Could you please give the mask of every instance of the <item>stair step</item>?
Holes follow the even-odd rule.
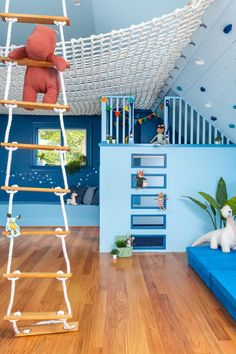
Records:
[[[3,186],[2,185],[1,190],[10,191],[17,191],[34,192],[38,192],[61,193],[70,193],[70,191],[69,189],[65,189],[41,188],[27,187],[23,187],[9,186],[7,187]]]
[[[33,230],[28,230],[26,231],[21,229],[21,236],[38,236],[36,235],[41,236],[46,235],[44,236],[51,235],[68,235],[72,232],[70,231],[59,231],[51,230],[43,231],[43,228],[41,231]],[[9,236],[10,234],[10,232],[4,231],[2,233],[3,236]]]
[[[69,325],[74,327],[71,329],[64,329],[64,325],[62,323],[50,324],[45,324],[34,326],[36,325],[31,325],[27,327],[25,326],[18,326],[18,328],[20,332],[19,334],[15,335],[16,337],[29,336],[38,335],[51,334],[62,333],[78,331],[78,322],[68,322]]]
[[[65,273],[61,274],[53,273],[44,273],[34,272],[30,273],[26,272],[23,272],[19,274],[14,273],[4,274],[1,276],[4,278],[71,278],[72,276],[71,272],[70,274]]]
[[[49,320],[66,319],[70,319],[72,318],[72,314],[70,315],[66,314],[60,315],[57,314],[57,312],[23,312],[22,311],[21,316],[14,315],[14,313],[13,313],[8,316],[9,315],[4,316],[4,320],[10,320],[8,321],[15,320]]]
[[[53,63],[46,61],[42,61],[32,60],[27,58],[18,60],[9,58],[10,57],[1,57],[0,55],[0,61],[4,63],[8,62],[12,62],[16,63],[20,66],[40,67],[45,68],[52,68],[54,67]]]
[[[4,22],[6,19],[11,18],[16,18],[18,22],[23,23],[45,24],[53,25],[54,23],[55,25],[54,21],[59,22],[66,22],[66,25],[69,26],[70,24],[70,20],[68,17],[58,16],[39,15],[35,14],[28,14],[10,13],[0,13],[0,16]]]
[[[62,151],[70,151],[70,148],[65,146],[61,146],[43,145],[30,144],[14,143],[0,143],[0,146],[3,147],[17,147],[18,149],[35,150],[50,150],[55,151],[53,150]]]
[[[36,102],[28,102],[12,100],[0,100],[0,104],[3,105],[17,105],[17,107],[22,108],[35,110],[34,109],[50,110],[59,109],[65,109],[66,111],[70,111],[70,107],[68,105],[52,104]]]

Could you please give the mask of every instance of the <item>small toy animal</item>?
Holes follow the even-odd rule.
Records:
[[[151,143],[155,143],[155,145],[159,145],[158,146],[167,144],[168,142],[168,141],[165,134],[165,125],[163,124],[158,124],[157,127],[157,135],[155,135],[155,137],[149,142]]]
[[[147,182],[145,177],[144,176],[144,172],[141,170],[140,169],[137,173],[136,177],[135,178],[137,179],[136,184],[136,190],[138,190],[142,188],[145,188],[147,186]]]
[[[23,97],[23,101],[36,102],[38,93],[44,94],[43,103],[56,104],[60,91],[60,83],[58,71],[64,72],[63,71],[70,66],[64,59],[54,54],[56,46],[56,32],[50,28],[40,25],[35,27],[28,39],[25,47],[21,47],[14,50],[9,53],[9,58],[18,60],[26,58],[38,61],[46,61],[53,63],[54,67],[50,68],[40,67],[32,67],[28,66],[26,71],[24,84]]]
[[[9,213],[7,215],[7,221],[5,229],[8,232],[10,232],[10,236],[13,237],[17,237],[21,235],[20,227],[17,225],[16,220],[21,218],[21,216],[19,215],[15,217],[11,217],[13,216]]]
[[[129,234],[127,236],[127,241],[126,239],[127,245],[127,247],[132,247],[133,242],[135,238],[133,237]]]
[[[163,211],[167,209],[165,208],[164,203],[166,199],[167,199],[164,194],[163,192],[162,192],[158,194],[156,199],[157,199],[157,204],[160,210],[164,210]]]
[[[210,248],[213,249],[217,249],[220,245],[223,253],[229,253],[231,248],[232,249],[236,249],[236,227],[235,223],[233,219],[233,215],[231,207],[229,205],[225,205],[221,210],[221,214],[226,220],[226,226],[227,227],[216,230],[210,232],[204,235],[197,240],[192,244],[193,247],[208,242],[210,243]]]
[[[66,201],[68,206],[69,205],[78,205],[77,201],[76,203],[76,198],[78,195],[78,194],[74,192],[71,194],[71,198],[68,198]]]

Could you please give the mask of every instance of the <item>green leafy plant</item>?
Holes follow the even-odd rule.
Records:
[[[86,157],[84,155],[79,155],[81,156],[77,157],[78,158],[67,163],[66,168],[67,172],[72,175],[80,171],[81,167],[85,166],[86,162]]]
[[[127,245],[127,241],[123,240],[117,240],[115,243],[118,248],[125,248]]]
[[[119,250],[117,249],[112,249],[111,254],[112,255],[118,255],[119,254]]]
[[[107,140],[111,145],[112,141],[112,136],[111,135],[107,135],[106,138]]]
[[[203,210],[205,210],[209,217],[213,225],[214,229],[217,229],[222,226],[225,222],[221,215],[220,210],[226,204],[230,206],[233,212],[233,215],[236,215],[236,196],[229,199],[228,198],[227,187],[225,182],[223,178],[221,177],[218,183],[215,198],[208,194],[209,193],[202,192],[198,192],[205,201],[205,203],[194,198],[189,196],[182,196],[190,200],[197,205]]]
[[[46,157],[45,153],[38,153],[38,158],[41,160],[45,160],[45,155]]]

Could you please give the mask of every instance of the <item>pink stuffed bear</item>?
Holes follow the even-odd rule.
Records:
[[[56,104],[59,95],[60,89],[59,71],[63,72],[70,65],[63,58],[53,55],[56,47],[56,32],[50,28],[43,26],[36,26],[27,41],[26,46],[14,50],[9,53],[9,58],[17,60],[27,58],[40,61],[48,61],[54,64],[55,68],[27,67],[24,84],[23,97],[23,101],[30,102],[36,102],[38,93],[44,93],[43,103]]]

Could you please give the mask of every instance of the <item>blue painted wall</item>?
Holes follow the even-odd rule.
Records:
[[[190,202],[181,199],[180,196],[188,195],[197,197],[197,191],[204,191],[215,195],[216,186],[221,175],[227,183],[229,191],[229,196],[235,195],[235,188],[236,178],[234,172],[236,169],[235,146],[211,146],[207,147],[195,146],[179,146],[171,145],[160,148],[155,148],[149,145],[140,145],[138,146],[101,146],[100,185],[100,250],[103,252],[109,252],[113,246],[114,238],[117,235],[121,235],[131,231],[130,219],[132,214],[152,214],[156,215],[158,211],[150,210],[131,210],[131,194],[150,194],[150,191],[154,194],[159,190],[148,190],[137,191],[131,188],[130,182],[132,173],[136,173],[137,169],[131,168],[131,153],[137,153],[144,154],[163,153],[167,153],[167,169],[161,169],[143,168],[145,173],[167,173],[167,191],[163,190],[167,195],[168,199],[167,204],[167,232],[166,247],[167,251],[184,251],[187,245],[206,232],[211,230],[211,225],[204,211],[201,210]],[[147,234],[164,234],[163,230],[147,230]],[[144,234],[143,230],[133,230],[132,234]]]
[[[99,145],[101,137],[100,116],[74,117],[65,117],[65,128],[87,128],[87,152],[88,166],[81,169],[81,172],[72,176],[68,175],[69,186],[80,183],[84,185],[99,186]],[[60,167],[38,166],[34,166],[35,156],[35,152],[24,150],[18,150],[13,154],[12,173],[10,184],[17,184],[20,186],[49,187],[63,186],[62,176]],[[14,141],[28,143],[36,143],[35,138],[35,131],[36,127],[47,128],[59,128],[59,119],[55,116],[25,116],[19,115],[14,117],[9,141]],[[55,195],[48,193],[16,193],[15,201],[55,201]],[[5,173],[7,160],[7,153],[5,149],[0,149],[0,185],[4,184]],[[0,141],[3,141],[5,129],[7,121],[7,116],[2,115],[1,120]],[[0,191],[0,201],[7,201],[7,193]]]

